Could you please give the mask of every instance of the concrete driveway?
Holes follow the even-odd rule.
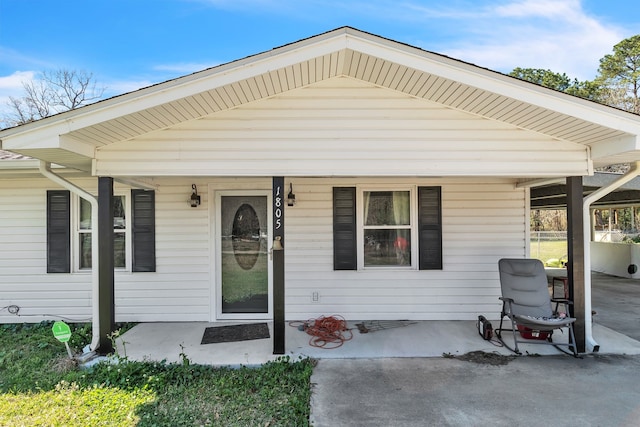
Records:
[[[335,426],[542,426],[640,426],[640,354],[591,354],[580,359],[557,355],[512,357],[500,352],[484,359],[480,357],[466,358],[458,354],[449,358],[320,359],[312,377],[313,389],[311,422],[314,427]],[[614,330],[622,344],[623,340],[640,339],[640,282],[593,273],[593,287],[594,331],[601,325]]]
[[[598,355],[578,359],[568,356],[519,357],[507,360],[505,365],[494,365],[447,358],[375,359],[321,359],[314,371],[311,422],[314,427],[353,426],[523,426],[637,426],[640,422],[640,356]]]
[[[599,324],[630,337],[636,340],[640,341],[640,281],[616,277],[594,272],[592,275],[592,308],[596,313],[593,318],[595,323]]]

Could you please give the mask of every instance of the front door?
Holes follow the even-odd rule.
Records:
[[[271,264],[268,252],[271,245],[270,218],[268,210],[270,193],[266,192],[225,192],[217,193],[218,242],[217,259],[217,290],[216,295],[217,317],[221,319],[268,319],[271,315]]]

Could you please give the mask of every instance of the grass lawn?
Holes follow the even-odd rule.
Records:
[[[559,259],[563,258],[566,259],[568,251],[566,241],[532,241],[530,247],[530,257],[541,260],[544,263],[551,259]]]
[[[102,363],[90,369],[79,369],[69,358],[63,344],[56,341],[51,332],[51,322],[34,325],[0,325],[0,426],[242,426],[306,426],[309,418],[310,378],[313,367],[312,361],[307,359],[291,362],[286,359],[268,363],[260,368],[223,369],[191,364],[186,357],[180,364],[122,361],[117,364]],[[91,338],[88,325],[71,325],[73,331],[71,347],[84,345]]]

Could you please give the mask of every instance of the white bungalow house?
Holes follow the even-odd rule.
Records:
[[[581,177],[592,175],[595,167],[640,160],[640,117],[551,90],[480,67],[347,27],[24,125],[0,131],[0,148],[31,159],[0,160],[0,322],[33,322],[60,317],[94,323],[94,349],[109,349],[105,336],[115,322],[274,320],[274,353],[283,352],[284,322],[338,313],[348,319],[474,320],[479,314],[498,319],[501,306],[497,264],[500,257],[528,257],[530,187],[568,178],[572,216],[570,274],[582,328],[577,330],[579,345],[591,351],[590,341],[588,245],[583,245]]]

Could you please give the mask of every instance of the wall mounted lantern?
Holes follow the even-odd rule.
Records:
[[[195,184],[192,184],[192,193],[190,198],[189,201],[191,207],[198,207],[201,203],[201,199],[200,195],[197,194],[197,188]]]
[[[292,187],[292,183],[290,183],[290,188],[289,192],[287,196],[287,205],[290,206],[294,206],[296,202],[296,198],[294,193],[293,192]]]

